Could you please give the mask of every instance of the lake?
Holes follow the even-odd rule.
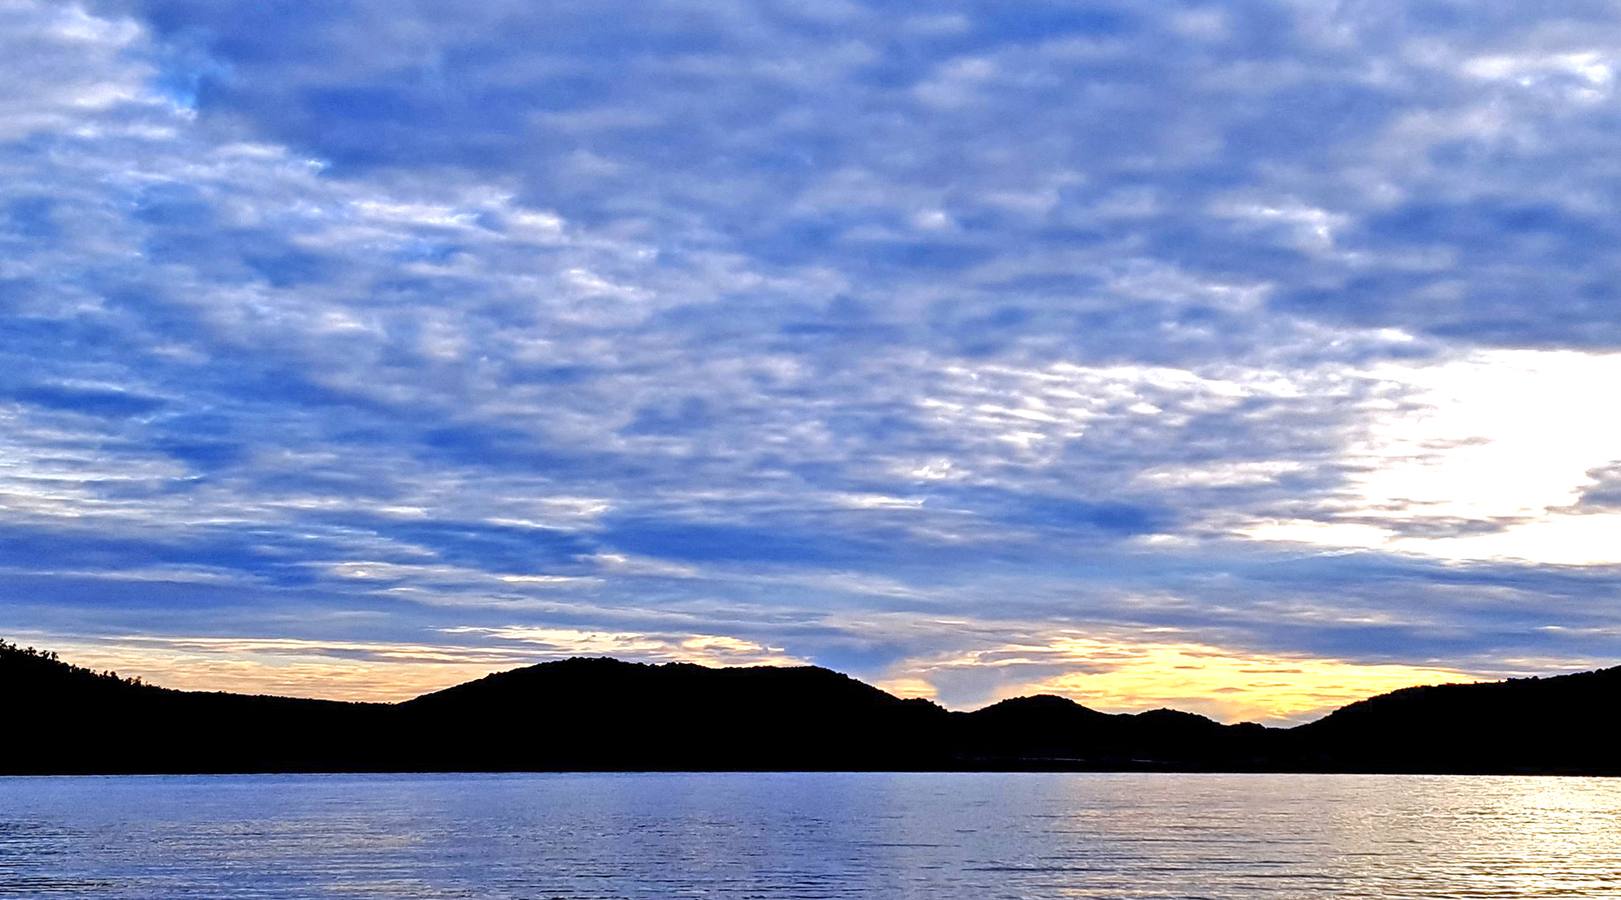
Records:
[[[0,895],[99,898],[721,898],[1024,898],[1611,897],[1621,895],[1621,780],[1568,778],[1141,774],[523,774],[0,778]]]

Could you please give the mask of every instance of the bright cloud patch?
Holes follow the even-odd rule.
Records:
[[[1621,420],[1595,411],[1594,397],[1621,380],[1621,355],[1549,351],[1497,351],[1481,352],[1459,361],[1421,367],[1388,365],[1370,373],[1392,390],[1388,400],[1367,405],[1366,436],[1347,447],[1344,456],[1353,468],[1338,508],[1328,519],[1271,521],[1245,528],[1251,538],[1390,550],[1458,560],[1507,560],[1566,565],[1621,564],[1621,547],[1614,539],[1617,516],[1579,505],[1584,492],[1594,484],[1593,473],[1621,460]]]

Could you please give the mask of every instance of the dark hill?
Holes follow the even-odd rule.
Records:
[[[713,669],[689,664],[646,665],[606,659],[570,659],[497,674],[404,702],[398,709],[427,733],[478,735],[477,741],[443,742],[434,747],[433,769],[471,764],[480,769],[546,768],[855,769],[937,767],[949,761],[943,752],[949,713],[928,701],[905,701],[841,674],[817,667]]]
[[[645,665],[605,659],[570,659],[504,672],[398,704],[366,704],[168,690],[70,665],[46,654],[0,642],[0,700],[10,727],[0,737],[0,772],[403,771],[613,769],[1134,769],[1268,771],[1580,772],[1621,774],[1611,712],[1621,696],[1621,669],[1542,679],[1407,689],[1356,703],[1311,724],[1287,730],[1223,724],[1189,713],[1163,709],[1131,715],[1104,714],[1056,696],[1019,697],[970,713],[949,712],[925,700],[904,700],[843,675],[816,667],[712,669],[688,664]]]
[[[1461,684],[1407,688],[1348,705],[1319,720],[1291,730],[1292,752],[1299,767],[1339,771],[1426,772],[1571,772],[1621,774],[1621,729],[1617,728],[1616,711],[1621,699],[1621,666],[1598,671],[1545,678],[1515,679],[1497,683]]]
[[[1168,768],[1183,769],[1251,769],[1264,764],[1263,741],[1269,730],[1253,724],[1227,726],[1191,713],[1163,709],[1134,714],[1106,714],[1054,695],[1010,699],[960,717],[956,737],[960,758],[982,760],[988,766],[1001,766],[1110,769]]]
[[[0,707],[9,726],[0,737],[0,772],[110,773],[125,772],[316,771],[375,768],[356,755],[357,737],[385,726],[392,709],[385,705],[169,690],[67,664],[52,654],[21,649],[0,640]]]

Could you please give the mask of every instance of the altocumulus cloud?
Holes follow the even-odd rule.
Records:
[[[1621,17],[1602,5],[1471,9],[1448,3],[1311,4],[823,3],[481,4],[438,10],[362,1],[235,8],[186,0],[110,0],[82,5],[5,0],[0,20],[0,599],[8,632],[182,685],[226,683],[309,694],[400,696],[494,668],[573,652],[728,663],[815,661],[961,706],[1040,687],[1115,709],[1178,702],[1232,717],[1286,720],[1398,683],[1563,670],[1612,662],[1621,650],[1614,494],[1621,433],[1606,417],[1602,391],[1621,378],[1615,179]]]

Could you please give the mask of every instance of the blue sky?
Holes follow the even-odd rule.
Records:
[[[1165,705],[1282,723],[1399,684],[1593,668],[1621,658],[1621,432],[1610,395],[1621,376],[1617,218],[1621,17],[1607,4],[885,2],[271,3],[7,1],[0,16],[0,632],[163,683],[345,697],[400,697],[503,667],[579,653],[716,663],[815,662],[957,707],[1047,689],[1111,710]]]

